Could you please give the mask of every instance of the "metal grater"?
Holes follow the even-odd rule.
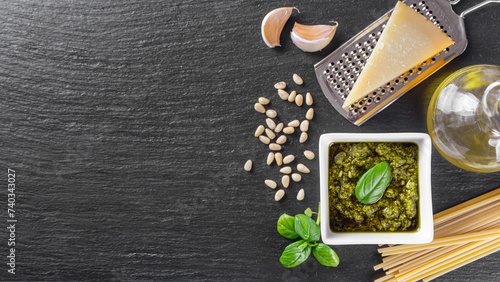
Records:
[[[455,41],[453,45],[396,78],[352,105],[347,112],[342,107],[344,101],[364,66],[371,53],[393,11],[391,10],[315,65],[315,73],[324,94],[335,109],[347,119],[356,125],[360,125],[392,103],[419,83],[434,73],[463,52],[467,45],[464,21],[464,15],[489,3],[500,3],[500,0],[493,0],[485,1],[465,11],[459,16],[453,11],[451,6],[461,1],[439,0],[416,1],[412,0],[401,0],[407,5],[423,15],[437,26]]]

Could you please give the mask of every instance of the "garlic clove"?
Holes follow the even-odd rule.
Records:
[[[338,22],[335,22],[334,25],[303,25],[296,22],[291,32],[291,38],[294,44],[300,49],[305,52],[314,52],[319,51],[326,47],[332,40],[338,26]]]
[[[283,28],[292,13],[293,9],[297,9],[294,7],[282,7],[273,10],[266,15],[262,22],[261,31],[262,37],[264,41],[268,47],[273,48],[280,45],[280,36]]]

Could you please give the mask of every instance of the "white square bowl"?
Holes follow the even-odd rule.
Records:
[[[337,245],[378,244],[414,244],[427,243],[433,240],[434,230],[431,191],[431,161],[432,143],[428,134],[420,133],[341,133],[322,134],[319,143],[320,181],[321,221],[321,234],[324,244]],[[418,144],[418,172],[419,200],[418,211],[420,228],[416,231],[404,232],[333,232],[330,226],[330,212],[328,192],[328,180],[329,148],[332,143],[338,143],[341,142],[406,142]]]

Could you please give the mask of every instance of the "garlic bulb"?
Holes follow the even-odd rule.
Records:
[[[277,46],[281,46],[280,43],[280,36],[283,28],[292,13],[293,9],[297,9],[294,7],[281,7],[283,8],[278,8],[268,13],[265,17],[262,22],[261,31],[262,37],[264,41],[268,47],[273,48]]]
[[[327,25],[303,25],[296,22],[291,32],[291,38],[294,44],[304,52],[314,52],[319,51],[326,47],[331,41],[336,31],[338,24],[336,21],[333,26]]]

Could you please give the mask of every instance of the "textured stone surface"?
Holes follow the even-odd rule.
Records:
[[[344,120],[328,103],[315,80],[313,65],[392,7],[396,1],[297,1],[285,4],[280,1],[196,1],[192,0],[68,1],[15,0],[2,3],[0,11],[0,169],[14,168],[17,173],[17,274],[8,276],[4,261],[7,254],[7,233],[3,226],[0,241],[1,261],[0,280],[163,280],[368,281],[381,276],[371,268],[381,261],[375,246],[335,246],[342,263],[336,268],[325,268],[311,259],[295,269],[284,269],[277,260],[288,242],[276,232],[276,219],[283,213],[296,214],[310,207],[315,209],[319,199],[318,162],[306,160],[302,153],[307,148],[317,153],[319,135],[330,132],[426,132],[425,115],[432,92],[446,75],[464,66],[481,63],[500,64],[497,19],[499,4],[466,17],[469,45],[465,53],[361,127],[357,127]],[[264,116],[255,112],[253,106],[259,96],[272,98],[271,106],[284,122],[303,117],[307,108],[280,101],[273,87],[274,82],[285,80],[301,93],[309,91],[314,95],[315,118],[311,122],[308,142],[300,144],[296,132],[285,145],[284,155],[293,154],[312,170],[300,183],[291,183],[283,202],[274,203],[274,191],[263,185],[264,178],[279,179],[278,167],[265,164],[268,149],[252,135],[256,127],[265,123]],[[500,186],[500,174],[480,174],[463,171],[451,165],[434,150],[433,159],[433,205],[437,212]],[[325,24],[334,19],[341,24],[333,41],[325,50],[315,54],[303,53],[292,44],[288,35],[295,21],[305,24]],[[283,32],[281,48],[268,49],[262,41],[260,33],[261,20],[268,11],[284,5],[295,5],[302,13],[294,13]],[[491,281],[499,279],[500,254],[496,253],[442,277],[437,281]],[[306,83],[300,87],[292,85],[292,73],[299,73]],[[242,169],[246,159],[254,159],[254,170],[249,174]],[[301,187],[306,189],[306,199],[300,203],[294,198]],[[0,205],[5,212],[7,191],[3,190]],[[457,10],[463,11],[471,3],[459,3]],[[2,212],[0,217],[5,225],[6,213]],[[0,179],[6,185],[6,173]]]

